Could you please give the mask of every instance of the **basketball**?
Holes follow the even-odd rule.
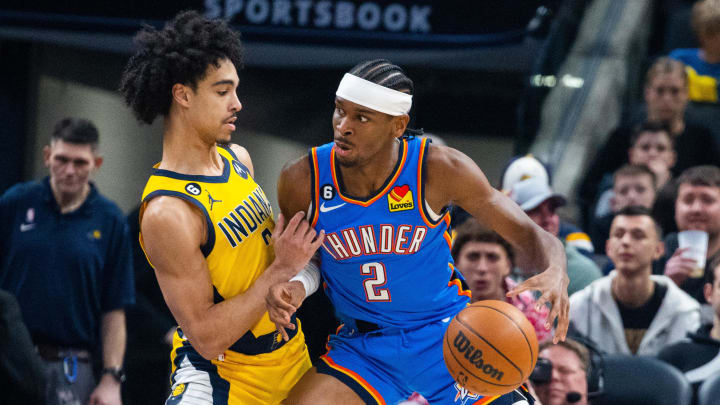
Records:
[[[475,303],[463,309],[451,322],[444,336],[443,351],[444,359],[449,372],[459,385],[473,393],[488,396],[500,395],[512,391],[527,380],[535,365],[538,353],[538,344],[534,328],[519,309],[508,303],[496,300],[484,300]]]

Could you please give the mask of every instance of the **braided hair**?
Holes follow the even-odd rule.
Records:
[[[403,69],[389,61],[384,59],[376,59],[359,63],[351,69],[348,73],[371,82],[388,88],[408,94],[413,95],[414,89],[413,81],[407,76]],[[422,136],[424,133],[423,129],[418,129],[406,128],[403,138],[412,138],[416,136]]]
[[[223,20],[209,20],[195,11],[186,11],[180,13],[160,31],[150,26],[144,26],[136,36],[137,51],[130,59],[123,73],[119,90],[124,97],[126,104],[132,108],[139,121],[151,124],[158,115],[166,116],[169,112],[172,100],[172,87],[179,82],[195,90],[199,81],[203,79],[210,64],[218,68],[221,60],[228,59],[239,69],[242,63],[242,50],[239,32],[233,31]]]

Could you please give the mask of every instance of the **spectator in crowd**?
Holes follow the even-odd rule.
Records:
[[[686,119],[685,114],[688,101],[688,78],[683,63],[664,57],[658,59],[647,72],[644,93],[644,98],[648,113],[641,120],[664,122],[670,129],[677,156],[672,172],[675,176],[688,168],[696,165],[717,164],[720,160],[720,147],[709,129]],[[638,125],[636,121],[619,127],[611,133],[589,167],[579,189],[579,203],[586,226],[591,217],[592,204],[602,189],[601,184],[604,176],[614,171],[627,162],[627,154],[634,128]]]
[[[90,180],[104,160],[98,153],[98,130],[89,120],[65,117],[56,124],[49,145],[44,147],[44,161],[51,175],[43,179],[14,185],[0,199],[0,287],[15,295],[34,343],[46,366],[49,379],[47,393],[47,404],[85,403],[121,404],[120,385],[124,378],[122,367],[126,336],[124,308],[134,302],[133,279],[129,233],[125,217],[116,205],[101,195]],[[100,380],[97,384],[92,369],[92,355],[101,352],[102,369]]]
[[[556,210],[567,203],[565,198],[553,192],[549,185],[540,178],[533,177],[514,184],[509,194],[511,199],[517,203],[536,224],[554,236],[558,237],[560,220]],[[583,255],[574,247],[563,241],[567,258],[567,269],[569,280],[568,295],[578,291],[602,276],[600,269],[592,260]],[[524,263],[518,263],[518,267],[526,273],[533,271]]]
[[[675,220],[680,231],[693,230],[700,230],[708,233],[707,259],[705,271],[710,271],[709,264],[714,256],[720,252],[720,168],[713,166],[698,166],[686,170],[677,180],[678,190],[675,208]],[[704,282],[702,278],[693,278],[689,276],[696,265],[695,260],[682,256],[683,250],[679,249],[678,237],[677,233],[670,233],[665,239],[665,254],[662,260],[657,263],[655,269],[658,274],[664,274],[669,277],[679,286],[699,302],[704,303],[704,297],[703,290]]]
[[[672,137],[668,126],[660,122],[646,121],[635,129],[631,138],[631,145],[628,151],[628,164],[646,166],[654,175],[652,194],[653,199],[649,203],[621,204],[612,205],[616,176],[605,175],[598,190],[605,190],[594,204],[593,215],[589,228],[592,235],[598,238],[593,242],[597,252],[604,252],[604,245],[612,218],[611,214],[628,205],[639,205],[654,209],[653,213],[664,231],[675,230],[674,219],[674,214],[675,189],[670,181],[672,177],[672,169],[675,165],[676,155]],[[626,188],[630,184],[619,185],[629,192],[640,190],[635,187]],[[627,177],[622,177],[626,183],[631,180]],[[632,182],[636,186],[640,186],[636,182]],[[649,194],[650,189],[645,188]]]
[[[645,165],[655,174],[656,184],[656,196],[652,206],[653,216],[665,233],[676,231],[674,216],[674,211],[676,188],[673,182],[673,169],[677,160],[677,154],[671,132],[667,125],[657,122],[645,122],[631,139],[631,147],[629,151],[629,163],[636,165]]]
[[[595,246],[596,251],[600,253],[605,253],[605,246],[599,241],[607,241],[612,220],[615,214],[624,208],[630,206],[641,206],[650,209],[652,208],[656,195],[656,177],[654,172],[644,165],[638,165],[628,164],[623,166],[614,173],[613,180],[612,196],[610,198],[610,212],[594,220],[591,224],[591,233]]]
[[[681,370],[692,384],[696,390],[703,381],[709,377],[720,374],[720,364],[718,360],[720,353],[720,257],[716,257],[710,265],[711,271],[706,271],[704,291],[705,298],[712,307],[713,311],[713,322],[702,325],[696,332],[688,334],[688,339],[669,346],[662,350],[658,355],[660,359],[669,363]]]
[[[682,62],[686,65],[689,81],[688,91],[690,100],[698,102],[718,103],[718,81],[720,81],[720,0],[700,0],[693,5],[691,19],[691,25],[698,39],[700,48],[678,49],[672,51],[669,56]]]
[[[457,231],[457,235],[454,239],[451,253],[457,269],[461,272],[470,288],[472,296],[471,302],[483,300],[500,300],[508,302],[521,310],[534,327],[538,340],[543,341],[551,337],[552,333],[544,327],[548,313],[547,307],[536,308],[536,300],[532,292],[526,291],[514,297],[506,297],[507,293],[516,287],[517,283],[509,277],[513,269],[515,256],[512,246],[495,232],[483,227],[474,219],[470,217]]]
[[[538,399],[542,405],[565,405],[569,404],[588,405],[588,373],[590,361],[590,355],[588,350],[585,346],[569,337],[565,340],[554,344],[550,342],[542,342],[539,348],[539,358],[538,363],[547,364],[550,368],[550,375],[544,376],[544,380],[538,380],[530,376]]]
[[[548,166],[544,163],[530,154],[523,156],[517,156],[510,159],[505,168],[501,177],[500,190],[508,194],[514,185],[520,181],[536,177],[542,179],[546,184],[551,185],[551,172]],[[560,219],[559,228],[557,237],[566,244],[575,247],[578,251],[586,256],[591,258],[594,252],[593,244],[587,234],[575,225],[569,222]]]
[[[652,261],[660,257],[664,249],[659,230],[649,211],[642,207],[627,207],[615,214],[606,248],[607,253],[615,265],[614,271],[571,296],[571,322],[577,332],[595,342],[600,349],[608,353],[647,355],[656,355],[662,348],[683,338],[687,332],[697,329],[700,323],[699,304],[679,288],[666,276],[652,275]]]
[[[628,152],[628,160],[630,164],[647,166],[655,175],[657,189],[664,187],[672,177],[672,170],[675,165],[677,158],[677,154],[674,148],[673,138],[667,125],[661,122],[648,121],[641,124],[630,139],[631,146]]]
[[[23,321],[19,306],[14,296],[4,290],[0,290],[0,343],[0,390],[2,391],[3,403],[14,404],[41,404],[45,402],[45,395],[46,377],[45,368],[34,347],[29,333]]]

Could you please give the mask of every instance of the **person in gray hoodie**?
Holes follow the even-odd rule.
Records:
[[[615,265],[615,269],[609,275],[597,280],[571,296],[571,322],[574,330],[595,342],[601,351],[614,354],[655,355],[663,348],[684,338],[687,332],[694,331],[700,326],[700,310],[698,302],[684,292],[669,277],[652,274],[652,261],[658,259],[665,249],[661,239],[661,231],[647,209],[643,207],[627,207],[617,213],[612,223],[606,250]]]

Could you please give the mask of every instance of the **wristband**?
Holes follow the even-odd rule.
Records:
[[[288,281],[297,281],[301,282],[305,290],[306,298],[312,294],[318,289],[320,282],[320,274],[319,269],[315,263],[311,260],[298,274]]]

